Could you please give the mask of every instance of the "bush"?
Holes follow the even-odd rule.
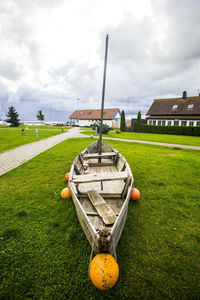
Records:
[[[103,134],[107,134],[112,128],[108,125],[107,124],[103,124],[102,127],[102,132]],[[97,129],[97,133],[100,133],[100,123],[93,123],[91,126],[91,127],[94,131],[96,127]]]
[[[185,135],[190,136],[200,136],[200,127],[186,126],[170,126],[152,125],[142,124],[138,126],[135,122],[133,125],[133,131],[136,132],[152,133],[163,134]]]

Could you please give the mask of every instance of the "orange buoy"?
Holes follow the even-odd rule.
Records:
[[[95,286],[96,287],[101,290],[108,290],[112,288],[116,283],[118,279],[119,275],[119,268],[117,263],[113,256],[107,253],[103,253],[101,254],[97,254],[93,259],[91,262],[89,270],[89,275],[92,282]]]
[[[131,193],[131,200],[138,200],[140,197],[140,191],[136,188],[132,188]]]
[[[60,194],[63,199],[70,198],[71,197],[71,193],[70,188],[66,187],[68,188],[64,188],[61,192],[61,194]]]
[[[69,181],[69,177],[70,173],[66,173],[65,178],[66,181]]]

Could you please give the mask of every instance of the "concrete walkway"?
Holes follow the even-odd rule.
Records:
[[[0,154],[0,176],[17,167],[41,153],[47,150],[61,142],[69,138],[83,137],[87,137],[79,132],[79,128],[75,127],[68,132],[60,134],[35,142],[24,145],[21,146],[7,151]]]

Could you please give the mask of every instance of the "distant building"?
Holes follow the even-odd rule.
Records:
[[[191,126],[200,126],[200,96],[187,97],[186,92],[183,92],[183,98],[159,99],[155,99],[147,113],[147,124],[152,125],[162,125]]]
[[[65,122],[57,121],[43,121],[39,120],[37,121],[20,121],[20,125],[33,126],[39,126],[52,125],[56,126],[61,125],[61,127],[64,123]]]
[[[3,120],[0,120],[0,125],[8,126],[12,125],[11,124]]]
[[[101,109],[91,109],[87,110],[77,110],[72,113],[69,118],[72,125],[83,127],[85,126],[89,126],[96,122],[100,121],[101,117]],[[121,115],[120,110],[117,108],[111,108],[107,109],[104,109],[103,118],[103,123],[108,125],[113,128],[118,128],[120,127],[120,123]]]

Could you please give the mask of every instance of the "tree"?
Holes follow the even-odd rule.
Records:
[[[141,112],[139,110],[137,117],[137,124],[139,127],[142,123],[141,116]]]
[[[42,110],[40,110],[38,111],[36,116],[38,120],[42,120],[43,122],[44,118],[44,113],[43,115]]]
[[[17,117],[19,117],[19,114],[18,114],[13,106],[11,106],[8,108],[8,112],[7,114],[8,120],[7,118],[6,122],[11,123],[11,127],[18,127],[20,125],[19,121],[21,120]]]
[[[125,116],[124,109],[121,114],[120,129],[120,131],[124,132],[126,129]]]
[[[139,131],[141,125],[142,125],[141,113],[139,110],[137,117],[137,119],[138,120],[134,121],[133,126],[133,131],[137,132],[138,131]]]

